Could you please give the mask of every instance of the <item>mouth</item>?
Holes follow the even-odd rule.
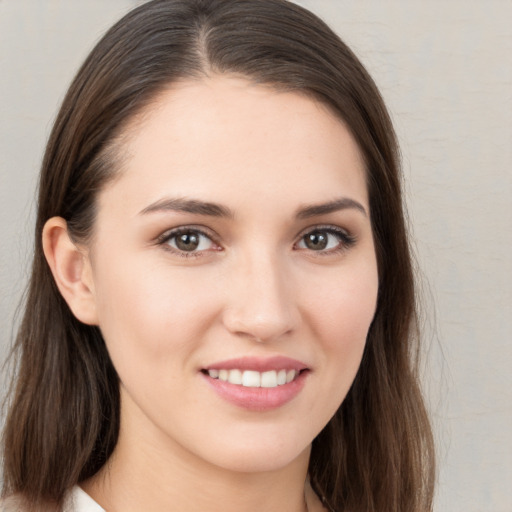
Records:
[[[233,369],[218,369],[214,368],[207,370],[202,370],[203,373],[213,379],[215,379],[235,385],[251,388],[274,388],[288,384],[296,380],[302,373],[307,371],[307,369],[298,370],[294,369],[284,369],[272,370],[261,372],[254,370],[245,370],[237,368]]]
[[[200,371],[211,388],[223,399],[238,407],[254,411],[264,411],[278,408],[293,400],[300,393],[304,386],[311,369],[301,362],[285,357],[279,356],[265,359],[255,358],[244,358],[234,359],[213,364]]]

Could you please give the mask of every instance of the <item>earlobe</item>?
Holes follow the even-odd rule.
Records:
[[[86,324],[97,325],[96,305],[89,258],[71,239],[68,232],[66,221],[60,217],[52,217],[46,223],[43,229],[42,238],[43,251],[59,291],[77,319]]]

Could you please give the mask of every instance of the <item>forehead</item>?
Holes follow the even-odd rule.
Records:
[[[228,204],[232,208],[248,206],[248,199],[259,197],[261,209],[265,203],[295,208],[297,202],[319,202],[346,194],[367,206],[365,171],[362,156],[353,138],[343,122],[321,103],[306,95],[293,92],[281,92],[267,86],[256,85],[242,78],[216,76],[204,80],[179,82],[166,89],[140,117],[127,128],[122,150],[124,154],[120,178],[107,187],[104,195],[110,195],[115,188],[126,196],[126,203],[141,209],[164,195],[194,197]]]

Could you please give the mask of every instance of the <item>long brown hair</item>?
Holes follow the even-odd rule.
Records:
[[[216,73],[238,74],[258,83],[310,95],[330,107],[350,129],[365,159],[372,222],[379,272],[379,295],[376,313],[370,329],[361,366],[348,395],[333,418],[313,442],[309,471],[314,488],[332,510],[359,512],[423,512],[431,510],[434,473],[432,434],[417,379],[417,342],[414,279],[404,219],[397,143],[389,116],[373,80],[349,48],[316,16],[287,0],[154,0],[133,10],[107,32],[83,64],[64,99],[47,146],[40,177],[34,260],[22,321],[15,344],[18,364],[12,388],[4,437],[4,496],[17,493],[33,506],[52,502],[59,506],[68,488],[93,475],[103,466],[116,446],[120,417],[118,380],[98,328],[79,323],[59,294],[43,255],[41,235],[44,224],[52,215],[66,218],[72,238],[85,242],[94,224],[96,195],[115,174],[119,165],[122,129],[173,81]]]

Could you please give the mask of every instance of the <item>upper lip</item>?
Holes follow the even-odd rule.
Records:
[[[301,371],[309,368],[308,366],[300,361],[284,356],[275,356],[270,358],[246,357],[235,358],[214,363],[202,369],[205,370],[211,370],[215,369],[219,370],[224,369],[228,370],[232,369],[249,370],[261,372],[276,370],[292,370]]]

